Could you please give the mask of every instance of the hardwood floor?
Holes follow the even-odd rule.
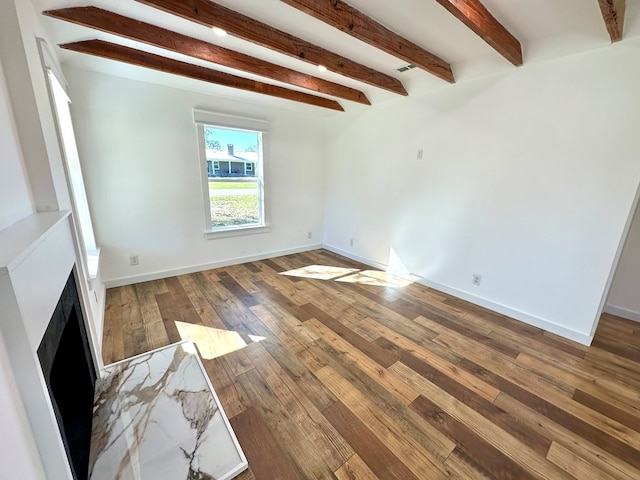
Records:
[[[357,479],[618,479],[640,479],[640,324],[605,314],[589,348],[416,284],[402,286],[367,267],[324,250],[309,252],[108,290],[103,352],[106,364],[187,338],[196,341],[207,371],[252,468],[240,477],[244,480]]]

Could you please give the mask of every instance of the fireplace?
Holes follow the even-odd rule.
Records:
[[[60,433],[75,480],[87,480],[88,470],[96,372],[92,358],[83,315],[73,272],[71,272],[55,310],[37,350],[39,361],[48,390]]]

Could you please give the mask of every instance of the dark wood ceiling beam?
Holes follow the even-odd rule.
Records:
[[[326,66],[328,70],[367,84],[401,95],[408,95],[405,89],[399,80],[324,49],[308,42],[227,8],[207,0],[136,0],[140,3],[157,8],[164,11],[205,26],[222,28],[231,35],[312,64]]]
[[[325,94],[368,105],[371,105],[365,94],[357,90],[289,69],[246,55],[146,23],[142,22],[95,7],[72,7],[42,12],[47,16],[67,21],[171,51],[268,78]]]
[[[381,50],[427,71],[438,77],[451,83],[455,81],[450,65],[440,58],[388,29],[363,13],[340,0],[281,0],[285,3],[323,22]]]
[[[172,74],[203,81],[210,83],[257,93],[340,111],[344,110],[336,101],[313,95],[280,87],[214,70],[120,45],[100,40],[88,40],[59,45],[64,49],[96,56]]]
[[[523,62],[522,48],[520,42],[493,16],[479,0],[435,0],[508,60],[516,66],[521,66]]]
[[[623,36],[623,31],[626,6],[625,0],[599,0],[599,5],[608,31],[612,42],[616,42],[621,40]]]

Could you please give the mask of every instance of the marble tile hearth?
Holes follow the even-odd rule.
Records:
[[[91,446],[90,480],[143,480],[148,479],[225,480],[233,478],[247,468],[247,461],[202,366],[193,343],[186,341],[131,358],[107,367],[107,375],[96,384]]]

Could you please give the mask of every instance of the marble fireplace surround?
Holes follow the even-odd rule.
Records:
[[[193,343],[188,340],[106,366],[106,375],[97,381],[91,444],[90,467],[90,480],[144,479],[229,480],[248,468],[248,463],[206,373]]]

